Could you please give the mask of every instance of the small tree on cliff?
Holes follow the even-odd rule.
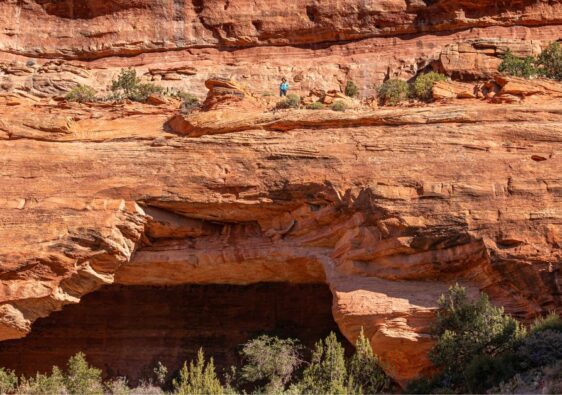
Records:
[[[365,336],[362,328],[359,336],[355,344],[355,352],[350,361],[348,367],[350,381],[354,387],[354,393],[373,394],[388,391],[391,383],[389,378],[381,367],[378,357],[374,354],[369,341]]]
[[[69,359],[66,374],[64,378],[64,384],[69,393],[73,394],[92,395],[104,394],[100,370],[89,365],[83,353],[79,353]]]
[[[179,380],[174,380],[174,394],[179,395],[205,395],[212,394],[221,395],[225,392],[216,374],[213,358],[207,363],[202,349],[199,349],[196,361],[191,361],[188,367],[185,362],[180,372]]]

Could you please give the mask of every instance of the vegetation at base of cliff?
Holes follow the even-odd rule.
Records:
[[[544,49],[538,57],[526,56],[528,57],[520,57],[514,56],[510,50],[507,50],[503,57],[503,62],[498,66],[498,71],[507,75],[525,78],[529,78],[537,76],[555,80],[562,81],[562,45],[558,42],[553,42]]]
[[[359,89],[356,84],[352,81],[347,81],[345,89],[345,95],[353,98],[358,96],[359,94]]]
[[[96,96],[97,92],[94,88],[88,85],[78,85],[73,88],[65,95],[65,99],[71,102],[77,102],[81,103],[88,102],[92,102],[96,100]]]
[[[137,77],[136,70],[132,69],[122,69],[117,78],[112,81],[111,88],[114,98],[119,99],[127,99],[139,102],[145,102],[149,96],[163,93],[164,89],[156,85],[149,83],[142,83],[140,79]]]
[[[307,109],[312,110],[321,110],[325,108],[325,106],[323,103],[316,101],[318,102],[314,102],[306,106]]]
[[[417,77],[412,86],[412,94],[417,98],[424,101],[428,101],[432,100],[433,96],[433,86],[440,81],[444,81],[448,78],[444,75],[433,71],[428,73],[422,74]]]
[[[441,297],[439,301],[440,309],[433,330],[438,339],[437,343],[428,356],[441,372],[432,378],[416,380],[409,385],[406,392],[415,393],[484,393],[488,391],[497,392],[503,386],[514,386],[513,379],[521,381],[531,376],[535,377],[557,368],[562,360],[562,321],[556,313],[537,320],[528,331],[500,308],[493,306],[484,293],[475,302],[469,299],[464,288],[456,285],[449,289],[448,294]],[[529,375],[530,370],[535,375]]]
[[[385,105],[394,106],[408,99],[410,89],[408,83],[405,81],[397,79],[389,79],[380,86],[378,90],[378,97],[381,104]]]
[[[141,382],[139,386],[131,388],[126,378],[122,377],[103,382],[100,370],[89,365],[84,354],[80,353],[70,358],[65,371],[53,366],[51,374],[38,374],[34,377],[19,377],[12,371],[0,369],[0,394],[10,394],[65,395],[69,394],[100,395],[105,394],[122,395],[143,394],[200,395],[215,394],[219,395],[254,394],[345,394],[354,395],[387,392],[393,387],[391,381],[386,375],[362,330],[356,342],[356,350],[351,358],[346,358],[344,349],[334,333],[317,342],[309,362],[303,357],[307,351],[296,339],[284,339],[263,335],[253,339],[242,345],[240,352],[243,363],[241,367],[232,367],[230,372],[221,380],[215,369],[213,358],[206,359],[202,348],[194,361],[185,362],[175,378],[170,382],[167,368],[159,362],[154,370],[154,376]]]
[[[333,103],[331,107],[332,110],[338,112],[345,112],[347,108],[347,106],[345,102],[341,100],[338,100]]]

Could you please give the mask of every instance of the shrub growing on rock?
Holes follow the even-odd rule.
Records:
[[[94,395],[103,394],[103,387],[101,377],[101,370],[90,366],[86,360],[84,353],[79,353],[70,358],[68,362],[66,374],[64,378],[64,383],[67,390],[72,394]]]
[[[433,86],[439,81],[444,81],[448,78],[444,75],[436,72],[430,72],[421,75],[417,77],[413,85],[413,92],[415,96],[419,99],[425,101],[430,101],[433,97]]]
[[[378,96],[380,100],[383,104],[394,106],[407,99],[409,92],[409,87],[407,82],[402,80],[396,79],[389,79],[380,86],[378,90]]]
[[[90,86],[86,85],[78,85],[73,88],[65,95],[65,99],[71,102],[77,102],[81,103],[94,101],[96,98],[96,90]]]
[[[364,335],[363,328],[355,344],[355,352],[348,364],[349,377],[348,381],[354,388],[354,393],[371,394],[386,392],[390,389],[390,380],[381,367],[379,359],[373,352],[369,341]]]
[[[3,368],[0,368],[0,393],[4,394],[13,392],[18,386],[18,379],[16,375],[13,371],[7,370]]]
[[[562,332],[562,319],[556,312],[552,312],[545,317],[540,317],[535,320],[532,325],[530,329],[531,333],[535,333],[540,332],[546,330],[552,330]]]
[[[324,104],[320,102],[314,102],[310,104],[305,107],[310,110],[321,110],[325,108]]]
[[[132,69],[122,69],[116,79],[112,81],[111,88],[113,94],[112,98],[117,100],[125,98],[134,101],[141,102],[145,102],[150,95],[157,94],[162,94],[164,90],[163,88],[151,83],[141,83],[141,80],[137,77],[136,70]]]
[[[344,101],[340,100],[338,100],[332,104],[331,108],[333,111],[342,112],[346,111],[347,107],[347,105]]]
[[[290,380],[295,371],[302,362],[300,352],[301,347],[298,341],[294,339],[281,339],[264,335],[255,339],[248,341],[243,347],[240,353],[244,360],[244,364],[241,370],[241,377],[246,381],[252,383],[265,383],[264,393],[281,393],[285,388],[285,386]]]
[[[289,94],[287,97],[279,102],[276,107],[278,109],[288,109],[292,108],[294,109],[299,108],[301,99],[299,95],[293,94]]]
[[[359,92],[359,90],[356,84],[352,81],[347,81],[345,89],[345,95],[352,98],[358,96]]]
[[[537,62],[539,74],[544,77],[557,80],[562,81],[562,45],[558,42],[552,42],[539,56]]]
[[[503,60],[498,69],[502,73],[513,76],[527,78],[537,75],[537,70],[535,66],[535,60],[533,57],[529,56],[523,58],[514,56],[509,48],[504,55]]]

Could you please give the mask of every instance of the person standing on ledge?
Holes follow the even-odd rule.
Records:
[[[289,89],[289,83],[288,83],[286,78],[284,76],[280,85],[280,97],[286,97]]]

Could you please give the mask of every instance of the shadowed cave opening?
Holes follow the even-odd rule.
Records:
[[[79,304],[65,306],[62,310],[35,322],[29,335],[22,339],[0,342],[0,366],[14,370],[19,374],[31,375],[37,372],[50,372],[53,365],[64,367],[69,357],[81,351],[85,353],[89,362],[103,371],[105,378],[125,376],[135,385],[140,379],[152,377],[152,371],[158,361],[167,366],[170,372],[176,373],[184,362],[195,358],[198,348],[203,347],[207,356],[213,356],[219,375],[231,366],[239,363],[239,346],[256,335],[265,334],[297,338],[310,349],[317,340],[335,331],[349,351],[351,346],[340,333],[331,313],[332,294],[326,284],[260,283],[246,286],[228,285],[135,286],[111,285],[85,296]]]

